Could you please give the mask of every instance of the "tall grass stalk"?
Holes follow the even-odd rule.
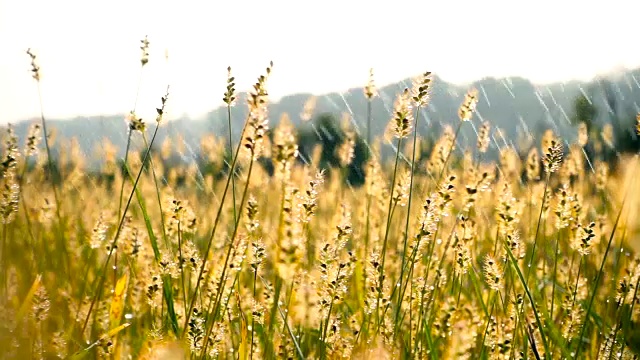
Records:
[[[371,163],[376,160],[373,159],[372,142],[372,100],[375,95],[375,86],[373,82],[373,69],[370,69],[369,82],[365,88],[365,96],[367,100],[366,107],[366,141],[368,154],[368,158]],[[365,228],[364,251],[364,265],[368,261],[369,251],[371,224],[370,215],[371,217],[371,196],[370,191],[367,191],[366,200],[366,223]],[[365,270],[363,273],[363,294],[366,294],[367,275]]]
[[[544,212],[546,197],[547,199],[546,193],[547,194],[551,174],[549,171],[546,175],[544,188],[542,198],[542,202],[540,210],[538,217],[535,234],[533,238],[534,242],[533,243],[531,254],[527,263],[527,273],[526,277],[527,283],[531,272],[533,262],[535,255],[538,238],[540,227],[542,220],[542,216]]]
[[[379,279],[380,288],[378,292],[376,303],[377,325],[376,333],[378,332],[382,320],[379,315],[379,308],[383,290],[386,255],[388,239],[390,231],[392,219],[392,213],[394,202],[394,192],[396,181],[396,177],[402,141],[402,137],[398,137],[397,145],[394,168],[392,179],[387,217],[386,229],[382,247],[382,254],[381,267]]]
[[[591,313],[591,311],[597,292],[599,283],[602,276],[604,268],[611,245],[613,241],[616,230],[625,205],[628,198],[627,195],[630,183],[626,185],[624,193],[623,199],[611,232],[600,267],[593,284],[593,287],[586,310],[584,319],[578,339],[578,344],[575,353],[575,358],[578,358],[582,347],[583,339]],[[637,167],[639,155],[635,154],[633,161],[634,160],[633,168],[630,170],[632,175],[630,179],[635,179],[635,171]]]
[[[228,191],[231,181],[231,173],[234,171],[241,148],[242,142],[240,141],[237,146],[231,165],[231,170],[227,177],[226,183],[222,195],[210,235],[207,241],[207,245],[203,255],[202,263],[198,272],[196,283],[187,312],[185,315],[185,321],[184,323],[182,337],[186,336],[186,331],[195,303],[198,298],[198,292],[200,288],[202,278],[213,242],[221,216]],[[244,137],[248,124],[246,120],[241,135],[241,139]]]
[[[168,239],[166,231],[166,223],[165,214],[162,203],[160,191],[161,187],[158,181],[158,177],[156,173],[154,161],[152,155],[149,159],[149,164],[151,169],[154,185],[156,195],[156,199],[158,203],[159,211],[160,222],[164,245],[168,247]],[[149,148],[149,144],[145,133],[142,133],[142,137],[145,148]]]
[[[227,81],[227,85],[223,100],[226,105],[227,116],[229,155],[233,152],[232,128],[231,117],[232,119],[231,108],[236,101],[235,88],[235,78],[231,74],[231,68],[230,65],[227,69],[228,74]],[[235,170],[232,166],[229,170],[231,178],[232,190],[233,212],[233,216],[235,222],[237,216],[236,203],[237,205],[236,196]],[[239,140],[242,141],[242,138]]]
[[[84,333],[89,320],[90,316],[103,287],[106,275],[106,270],[110,259],[113,254],[123,226],[125,221],[126,214],[134,195],[141,176],[144,171],[144,166],[141,167],[134,183],[121,217],[120,218],[115,235],[111,243],[110,249],[101,271],[100,271],[98,279],[96,280],[98,284],[95,288],[95,293],[82,327],[82,333]],[[156,126],[149,145],[146,150],[142,162],[143,165],[145,164],[150,155],[151,150],[160,126]],[[164,102],[168,96],[167,94],[163,101]]]
[[[226,285],[226,274],[228,267],[229,260],[231,259],[231,255],[234,248],[234,243],[237,236],[241,217],[239,216],[236,220],[232,235],[229,241],[222,272],[219,279],[216,293],[216,297],[213,308],[213,313],[209,315],[211,317],[205,339],[208,339],[217,318],[218,312],[223,295],[223,291]],[[251,161],[247,172],[247,178],[241,200],[240,207],[242,210],[246,201],[252,173],[254,161]],[[205,344],[202,353],[203,357],[206,352],[207,344]],[[253,157],[253,150],[252,152],[252,159]]]
[[[207,244],[206,249],[203,255],[203,260],[199,271],[191,301],[185,319],[182,337],[186,334],[186,330],[197,298],[198,291],[200,287],[203,273],[208,259],[219,222],[225,201],[238,158],[249,123],[252,119],[247,117],[242,130],[240,138],[231,166],[231,170],[228,175],[222,197]],[[266,71],[267,76],[260,76],[257,83],[254,86],[255,94],[249,94],[256,103],[252,106],[265,106],[263,96],[267,95],[264,87],[264,83],[271,70],[273,64],[272,61]],[[245,192],[240,209],[243,209],[250,178],[250,172],[256,159],[254,157],[256,149],[255,146],[249,146],[251,155],[250,162],[250,168],[245,187]],[[239,216],[234,223],[234,239],[237,232]],[[221,278],[223,280],[226,269],[226,263]],[[231,249],[229,249],[226,261],[228,261],[228,257]],[[258,117],[267,114],[257,114]],[[234,245],[232,242],[229,245],[230,248]],[[262,111],[257,108],[256,111]],[[255,134],[250,135],[255,137]],[[259,120],[253,119],[255,121]]]
[[[543,345],[545,354],[545,359],[550,359],[552,358],[549,351],[549,347],[547,343],[547,338],[544,330],[545,328],[542,322],[534,300],[525,278],[522,273],[515,257],[512,252],[510,247],[505,240],[504,246],[509,258],[509,262],[515,269],[531,305],[533,313],[535,317],[538,328]],[[531,335],[529,339],[532,339]]]
[[[554,312],[555,294],[556,289],[557,285],[557,268],[558,262],[559,244],[562,238],[563,230],[560,230],[560,233],[556,239],[554,251],[554,267],[553,271],[554,271],[553,277],[554,281],[552,283],[551,305],[550,307],[549,318],[553,321]]]
[[[52,191],[54,196],[54,200],[56,207],[56,217],[58,222],[57,233],[57,241],[59,246],[62,251],[62,266],[70,280],[71,273],[70,268],[69,252],[64,237],[65,227],[61,213],[60,205],[61,207],[58,185],[59,179],[55,174],[62,175],[60,166],[56,173],[51,150],[51,145],[49,142],[49,133],[47,127],[47,122],[45,118],[40,73],[40,68],[36,61],[36,56],[31,49],[27,49],[26,53],[31,58],[31,68],[32,76],[36,81],[40,117],[43,136],[47,157],[47,170]]]
[[[131,111],[129,116],[135,117],[139,96],[142,83],[144,68],[147,63],[145,60],[145,44],[143,39],[143,48],[142,46],[143,53],[136,91],[134,103]],[[128,171],[128,159],[133,129],[129,123],[128,129],[126,146],[125,147],[125,152],[123,162],[123,167],[122,171]],[[122,180],[119,196],[118,219],[121,217],[122,205],[124,193],[125,177]],[[133,118],[128,120],[134,120]]]
[[[395,316],[395,325],[397,329],[398,318],[400,314],[401,305],[404,298],[404,289],[406,289],[406,285],[402,287],[406,261],[406,256],[409,234],[409,226],[411,214],[411,208],[413,195],[416,155],[417,133],[421,104],[419,103],[416,107],[415,116],[415,120],[413,132],[412,155],[410,166],[410,178],[409,193],[408,197],[406,218],[404,230],[404,239],[400,274],[398,282],[403,289],[399,294]]]
[[[21,174],[18,181],[18,185],[20,189],[19,198],[20,203],[21,203],[27,228],[27,230],[34,254],[38,253],[36,246],[37,242],[34,234],[33,233],[33,228],[30,215],[27,207],[26,200],[24,194],[24,182],[27,171],[29,156],[25,156],[22,169]],[[42,246],[42,252],[40,256],[36,256],[37,262],[38,272],[41,273],[44,269],[45,265],[44,262],[49,258],[47,248],[43,241]],[[3,246],[3,254],[6,252],[5,248]]]
[[[634,312],[634,308],[637,302],[638,301],[632,300],[629,311],[628,316],[620,320],[622,324],[628,327],[632,320]],[[622,336],[622,340],[621,342],[622,346],[620,352],[622,354],[624,354],[625,347],[627,342],[627,337],[628,331],[624,331]],[[635,287],[632,299],[636,299],[638,295],[638,288],[640,285],[640,277],[635,285]]]
[[[367,188],[366,201],[366,218],[364,242],[363,264],[367,263],[369,255],[369,247],[371,235],[370,233],[371,229],[371,218],[370,220],[371,212],[371,195],[369,190]],[[367,143],[367,147],[369,154],[369,161],[373,163],[373,153],[371,149],[371,116],[372,118],[371,109],[371,100],[369,97],[367,100],[367,109],[366,116],[367,126],[366,135]],[[367,290],[366,288],[367,284],[367,276],[366,271],[363,271],[363,294],[366,294]]]
[[[230,167],[230,173],[232,188],[233,214],[234,222],[237,218],[236,202],[236,192],[235,173],[235,169]],[[227,104],[228,133],[229,145],[229,151],[231,152],[233,148],[232,145],[232,138],[231,115],[231,106]]]

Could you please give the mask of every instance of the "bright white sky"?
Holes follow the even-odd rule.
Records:
[[[616,68],[640,66],[640,47],[634,37],[639,28],[640,0],[569,0],[483,1],[333,0],[151,1],[129,0],[0,0],[0,123],[12,122],[39,115],[36,86],[29,73],[29,60],[24,51],[29,47],[35,50],[40,59],[45,114],[51,117],[124,113],[133,107],[139,75],[139,40],[149,35],[151,58],[144,72],[137,112],[151,117],[167,83],[171,84],[171,115],[187,114],[196,117],[221,104],[228,64],[233,67],[239,90],[246,90],[271,59],[276,64],[268,87],[274,99],[293,92],[327,93],[364,85],[370,66],[375,69],[377,83],[383,85],[430,69],[448,81],[467,82],[486,76],[520,75],[538,82],[589,78]]]

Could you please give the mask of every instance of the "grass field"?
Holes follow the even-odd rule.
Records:
[[[522,158],[515,149],[502,148],[499,163],[484,158],[492,124],[480,124],[474,115],[478,94],[470,88],[451,127],[446,127],[426,160],[415,157],[420,140],[414,126],[421,109],[427,105],[432,84],[429,72],[417,78],[414,87],[398,94],[385,138],[365,140],[372,146],[364,185],[356,187],[345,183],[346,170],[354,156],[354,130],[345,126],[343,143],[338,149],[339,167],[319,169],[318,154],[306,165],[297,161],[296,131],[286,118],[270,130],[267,105],[270,65],[251,90],[247,103],[235,104],[236,88],[230,73],[224,98],[230,113],[242,105],[250,110],[246,122],[228,125],[242,129],[242,142],[229,150],[228,134],[207,137],[203,144],[209,160],[221,169],[224,152],[230,153],[232,172],[222,171],[220,176],[196,177],[192,166],[163,168],[163,152],[149,152],[163,128],[165,105],[171,101],[170,90],[158,103],[157,119],[140,120],[132,110],[129,119],[129,139],[146,145],[141,154],[127,148],[123,172],[112,148],[104,146],[102,169],[88,172],[85,157],[72,142],[61,144],[66,149],[54,164],[44,114],[22,146],[9,127],[5,134],[1,171],[0,355],[5,358],[271,359],[275,358],[440,359],[637,359],[640,353],[640,313],[638,287],[640,279],[640,201],[638,156],[621,154],[614,165],[586,156],[582,148],[590,140],[583,126],[576,144],[567,144],[550,131]],[[476,146],[457,150],[458,131],[474,122],[479,129]],[[390,141],[401,152],[384,162],[378,154],[381,141]],[[273,160],[274,173],[271,177],[257,160],[265,157]],[[368,100],[376,96],[373,80],[363,89]],[[33,76],[39,85],[39,67],[32,53]],[[148,43],[142,43],[142,71]],[[163,148],[180,146],[167,142]]]

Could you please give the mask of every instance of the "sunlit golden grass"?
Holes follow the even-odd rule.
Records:
[[[581,148],[590,140],[581,132],[577,144],[566,144],[550,130],[532,149],[501,148],[499,162],[485,158],[492,125],[473,118],[478,99],[476,90],[469,90],[451,127],[446,127],[426,159],[416,155],[421,142],[415,126],[433,85],[428,71],[417,79],[414,88],[399,93],[384,140],[366,136],[371,149],[363,186],[348,185],[345,170],[353,161],[356,131],[346,125],[335,168],[321,168],[318,153],[307,164],[299,161],[296,129],[286,117],[270,130],[267,89],[272,63],[251,89],[247,104],[237,104],[231,68],[224,98],[229,113],[229,128],[243,128],[240,144],[233,144],[228,134],[202,136],[201,150],[214,171],[196,177],[200,170],[189,165],[164,168],[170,151],[182,145],[177,141],[154,144],[157,132],[167,131],[161,124],[170,92],[159,101],[156,121],[147,123],[130,111],[126,157],[122,169],[109,142],[97,146],[96,155],[104,160],[99,171],[90,170],[77,142],[49,139],[42,150],[39,141],[46,126],[44,115],[21,149],[11,127],[5,132],[1,177],[0,355],[4,358],[270,359],[274,358],[437,359],[504,359],[541,358],[636,359],[640,349],[640,312],[637,289],[640,278],[640,201],[638,156],[621,154],[616,164],[604,163],[596,153],[592,171]],[[479,129],[476,147],[459,148],[458,131],[474,122]],[[405,154],[382,160],[379,149],[380,141],[388,141]],[[246,122],[232,125],[230,115],[236,106],[248,106]],[[377,95],[372,77],[364,91],[369,101]],[[64,148],[55,165],[49,150],[54,145]],[[142,40],[142,69],[148,61],[148,40]],[[35,55],[30,52],[35,81],[40,81]],[[260,164],[260,159],[272,160],[273,175]],[[133,140],[145,145],[141,152],[128,148]],[[149,152],[156,145],[163,151]]]

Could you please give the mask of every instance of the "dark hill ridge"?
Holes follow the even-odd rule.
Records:
[[[610,121],[612,113],[629,117],[640,109],[640,68],[586,82],[575,81],[542,85],[536,85],[525,79],[517,77],[497,79],[487,78],[462,86],[444,82],[435,76],[431,101],[420,117],[419,132],[423,135],[439,135],[442,124],[454,124],[457,120],[457,110],[468,88],[474,86],[479,90],[480,98],[478,110],[473,122],[477,128],[478,123],[485,120],[491,123],[493,129],[500,128],[502,135],[496,143],[502,145],[516,142],[530,135],[538,136],[547,128],[553,128],[569,142],[575,135],[569,120],[572,116],[574,99],[583,92],[599,108],[598,121],[603,122]],[[49,127],[56,130],[59,137],[66,138],[76,137],[85,153],[90,156],[95,146],[106,137],[123,152],[126,144],[126,127],[123,115],[77,117],[72,119],[48,120]],[[168,135],[173,137],[181,134],[192,154],[198,153],[200,137],[207,132],[226,136],[226,108],[213,109],[201,121],[182,118],[167,123],[159,133],[158,144]],[[360,87],[341,92],[318,95],[314,114],[329,112],[339,116],[344,112],[352,113],[357,128],[364,130],[366,111],[366,100]],[[379,95],[372,103],[373,122],[372,131],[373,135],[381,135],[389,119],[396,94],[412,84],[409,78],[397,83],[378,88]],[[304,105],[311,94],[294,94],[282,97],[278,102],[270,104],[271,127],[275,127],[282,113],[288,113],[294,124],[299,124]],[[246,112],[245,106],[236,106],[233,111],[234,139],[238,138]],[[475,142],[475,133],[472,127],[464,126],[460,140]],[[22,121],[15,125],[17,135],[23,140],[31,121]],[[615,109],[609,109],[606,100],[607,95],[615,100]],[[238,104],[244,104],[246,93],[238,96]]]

